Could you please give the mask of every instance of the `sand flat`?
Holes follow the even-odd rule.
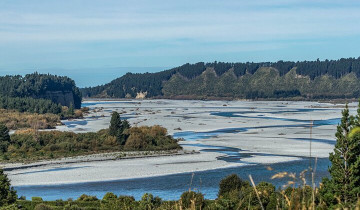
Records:
[[[312,157],[326,157],[332,151],[335,139],[336,124],[332,123],[326,124],[328,120],[333,120],[341,117],[341,109],[337,105],[312,102],[260,101],[197,101],[175,100],[130,100],[128,101],[109,101],[105,103],[93,104],[88,107],[97,112],[91,112],[85,120],[65,121],[68,126],[58,126],[57,130],[80,132],[98,131],[109,126],[111,111],[118,111],[122,117],[128,118],[132,126],[153,125],[161,125],[168,129],[169,134],[176,135],[183,132],[193,132],[196,140],[180,142],[186,151],[199,151],[199,153],[174,156],[141,158],[137,159],[98,161],[91,162],[67,163],[59,161],[54,164],[32,168],[14,170],[7,172],[14,186],[25,185],[37,185],[100,181],[146,177],[230,167],[234,167],[251,164],[263,164],[290,161],[309,156],[310,121],[315,121],[312,130]],[[239,162],[230,162],[223,158],[230,155],[223,151],[219,152],[217,147],[225,147],[239,150],[238,154],[247,153]],[[86,101],[85,103],[99,103],[96,101]],[[231,116],[223,115],[222,114],[231,112]],[[350,111],[355,114],[355,107]],[[325,107],[314,109],[310,107]],[[315,123],[324,123],[319,126]],[[196,135],[202,136],[199,140]]]

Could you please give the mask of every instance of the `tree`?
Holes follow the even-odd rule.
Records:
[[[7,151],[7,148],[10,141],[10,137],[8,128],[3,124],[0,124],[0,152],[4,152],[3,153]]]
[[[10,181],[7,176],[4,172],[3,169],[0,169],[0,206],[4,206],[9,205],[15,202],[17,198],[17,196],[16,192],[10,184]]]
[[[185,209],[203,209],[204,205],[204,196],[202,193],[198,192],[191,191],[187,191],[181,194],[181,204],[184,210]]]
[[[121,125],[119,130],[117,131],[116,138],[119,144],[121,145],[125,145],[126,142],[129,136],[130,135],[126,132],[125,131],[130,128],[130,125],[128,121],[127,120],[123,120],[122,122],[121,120]]]
[[[107,201],[114,200],[118,199],[117,198],[117,197],[114,193],[110,192],[108,192],[104,195],[103,200]]]
[[[75,112],[74,113],[74,108],[72,104],[71,103],[68,109],[67,113],[69,116],[73,116]]]
[[[337,127],[337,131],[335,135],[337,140],[335,145],[334,152],[330,153],[329,158],[332,164],[329,168],[331,179],[326,178],[323,180],[324,186],[321,190],[322,195],[326,203],[333,205],[338,203],[343,205],[346,207],[357,201],[358,197],[360,194],[360,184],[359,180],[360,176],[359,172],[360,166],[360,133],[355,131],[359,129],[356,126],[356,120],[359,116],[354,117],[349,115],[349,110],[347,104],[345,108],[342,112],[342,117],[341,122]]]
[[[112,136],[116,136],[118,135],[118,131],[121,129],[122,125],[122,123],[119,113],[115,111],[115,112],[112,113],[111,122],[110,120],[109,134]]]
[[[218,196],[226,196],[230,193],[234,191],[240,191],[243,186],[247,184],[247,183],[239,178],[238,175],[234,174],[231,174],[221,180],[219,184],[219,189]]]

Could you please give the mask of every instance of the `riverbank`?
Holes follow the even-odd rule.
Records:
[[[284,165],[286,170],[290,172],[305,170],[309,156],[327,159],[328,155],[333,149],[335,142],[334,134],[341,115],[342,107],[327,103],[276,101],[278,102],[258,101],[197,101],[151,100],[128,100],[126,101],[85,101],[84,105],[90,107],[90,113],[83,119],[79,120],[63,121],[65,125],[57,127],[57,130],[70,131],[78,133],[100,130],[109,126],[111,113],[115,111],[119,112],[122,119],[128,119],[132,126],[160,125],[167,128],[169,134],[177,138],[185,138],[178,143],[187,151],[194,151],[194,154],[175,155],[156,157],[68,163],[13,170],[7,172],[15,187],[31,190],[31,186],[38,186],[44,190],[40,192],[47,193],[46,189],[61,189],[65,191],[69,183],[74,189],[83,186],[81,193],[91,192],[95,186],[98,194],[108,191],[109,185],[102,187],[102,182],[112,183],[121,180],[131,185],[121,185],[119,192],[125,187],[132,188],[128,192],[140,193],[138,180],[155,180],[159,177],[183,177],[187,178],[181,182],[188,182],[189,173],[206,174],[213,170],[224,175],[233,168],[240,176],[246,177],[255,168],[263,169],[270,165]],[[327,174],[328,161],[323,161],[318,166],[319,174]],[[291,164],[299,161],[303,163],[301,168],[295,168],[297,164]],[[210,188],[219,184],[206,180],[209,184]],[[258,181],[264,178],[261,170]],[[179,185],[179,192],[183,192],[184,188]],[[151,187],[157,187],[152,185],[146,191],[152,192]],[[356,108],[352,108],[350,112],[356,112]],[[42,196],[44,194],[32,194]],[[312,148],[310,153],[310,143]],[[163,191],[167,189],[158,189]]]
[[[68,164],[72,164],[88,162],[97,162],[115,160],[138,159],[152,157],[170,156],[190,154],[195,154],[195,151],[173,150],[166,151],[126,151],[118,152],[100,153],[70,157],[56,159],[52,159],[32,162],[5,163],[0,163],[0,167],[4,169],[4,171],[11,171],[15,170],[33,168],[37,167],[62,166]]]

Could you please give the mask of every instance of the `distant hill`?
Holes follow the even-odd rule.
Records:
[[[360,95],[360,84],[359,80],[360,72],[360,57],[358,58],[345,58],[337,60],[311,61],[293,62],[287,61],[252,63],[226,63],[222,62],[187,64],[171,69],[155,73],[151,73],[135,74],[129,73],[104,85],[80,89],[84,97],[127,98],[172,98],[195,99],[233,98],[240,99],[316,99],[349,98],[358,98]]]
[[[41,103],[41,107],[48,107],[45,109],[55,109],[51,112],[58,112],[58,104],[65,106],[76,108],[81,108],[81,104],[82,98],[80,90],[76,86],[74,81],[67,77],[44,74],[35,73],[24,76],[16,75],[18,76],[0,76],[0,102],[3,107],[10,106],[15,109],[22,108],[26,106],[30,107],[34,107],[34,109],[38,109],[35,103]]]

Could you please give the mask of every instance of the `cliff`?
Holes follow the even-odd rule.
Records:
[[[31,96],[34,98],[38,98],[47,99],[52,101],[55,103],[60,104],[63,106],[69,106],[67,107],[73,106],[73,107],[75,106],[75,102],[74,95],[72,91],[47,91],[43,94]]]

